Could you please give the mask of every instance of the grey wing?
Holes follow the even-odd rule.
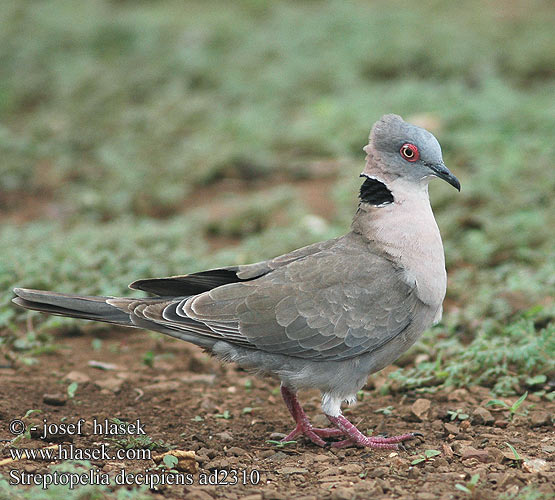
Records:
[[[190,296],[199,294],[223,285],[251,280],[257,278],[294,261],[329,248],[338,240],[332,239],[303,247],[294,251],[269,260],[247,265],[232,266],[179,276],[163,278],[141,279],[130,284],[129,288],[155,294],[162,297],[177,296]]]
[[[224,340],[273,353],[279,353],[308,359],[331,360],[343,360],[378,349],[408,328],[420,303],[416,295],[415,284],[407,282],[402,271],[397,269],[387,260],[379,256],[354,250],[348,246],[336,249],[327,249],[293,261],[253,281],[226,285],[211,290],[194,297],[187,298],[171,306],[177,317],[205,324],[213,334]]]

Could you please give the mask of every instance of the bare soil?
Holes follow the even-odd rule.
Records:
[[[42,355],[37,366],[1,366],[0,439],[9,440],[8,423],[34,408],[43,411],[28,418],[27,425],[37,424],[41,430],[44,418],[53,423],[85,421],[83,435],[37,437],[19,442],[20,447],[42,448],[59,442],[82,449],[97,448],[104,442],[114,451],[114,443],[105,436],[92,433],[92,421],[116,418],[130,423],[139,419],[147,435],[182,450],[195,452],[199,470],[192,485],[159,487],[158,498],[213,499],[346,499],[382,498],[419,499],[498,498],[502,493],[515,494],[532,483],[548,497],[555,493],[553,413],[555,405],[531,394],[512,420],[506,411],[483,411],[491,397],[487,388],[475,387],[431,393],[378,394],[386,375],[371,377],[364,399],[344,413],[365,432],[395,434],[410,431],[422,432],[424,438],[411,442],[407,450],[322,449],[302,439],[281,449],[267,440],[275,440],[291,430],[294,424],[280,397],[277,380],[257,378],[235,366],[222,364],[188,343],[132,329],[93,330],[88,329],[56,334],[56,342],[64,347],[51,355]],[[127,473],[139,473],[156,466],[151,460],[91,460],[103,472],[114,474],[124,467]],[[199,474],[209,474],[217,470],[238,471],[240,480],[234,485],[198,485]],[[21,460],[0,467],[5,478],[11,468],[37,474],[47,472],[52,464],[41,461]],[[316,425],[325,425],[319,410],[318,392],[301,393],[301,401]],[[456,483],[465,486],[475,473],[481,477],[472,495],[456,489]],[[413,465],[425,450],[438,450],[442,454]],[[245,478],[255,469],[261,475],[258,484],[242,484]],[[115,364],[109,371],[87,365],[92,360]],[[73,398],[68,397],[67,388],[71,380],[79,382]],[[155,354],[150,367],[142,359],[149,350]],[[513,445],[522,460],[516,460],[506,443]],[[103,341],[100,349],[91,347],[95,336]],[[469,418],[451,420],[450,410]],[[4,447],[0,459],[10,457],[8,447]]]

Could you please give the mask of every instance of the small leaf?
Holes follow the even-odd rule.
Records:
[[[69,397],[70,398],[74,398],[76,392],[78,387],[78,383],[77,382],[73,382],[68,386],[67,391],[67,393]]]
[[[23,419],[25,419],[32,415],[36,413],[42,413],[42,410],[38,409],[31,409],[30,411],[29,409],[23,417]]]
[[[415,465],[425,461],[426,459],[422,457],[423,458],[418,458],[413,460],[412,462],[411,460],[411,465]]]
[[[468,484],[473,485],[471,486],[476,486],[480,478],[480,476],[479,474],[476,474],[472,475],[470,480]]]
[[[144,364],[149,367],[153,367],[154,361],[155,356],[153,351],[148,351],[143,355],[142,360],[143,364]]]
[[[178,458],[170,454],[164,456],[163,461],[166,466],[168,469],[172,469],[176,466],[178,462]]]
[[[503,401],[502,400],[494,399],[489,401],[486,404],[486,406],[501,406],[505,408],[509,408],[509,405]]]
[[[295,444],[298,442],[296,441],[284,441],[270,440],[266,440],[266,443],[273,444],[275,447],[282,448],[288,445]]]
[[[195,417],[191,419],[192,421],[197,422],[201,422],[205,420],[201,417],[202,416],[197,415]]]
[[[470,489],[463,485],[457,483],[456,485],[455,483],[455,488],[459,490],[469,494],[472,493]]]
[[[513,413],[515,413],[524,401],[528,395],[528,391],[526,391],[510,408],[510,412]]]
[[[392,414],[394,409],[394,407],[392,406],[388,406],[386,407],[380,408],[374,411],[374,413],[380,413],[387,416]]]
[[[515,458],[513,458],[517,461],[520,461],[521,459],[521,458],[517,451],[511,444],[506,442],[505,444],[509,447]]]
[[[437,450],[425,450],[424,454],[427,459],[437,456],[441,454],[441,452]]]
[[[542,374],[541,374],[534,377],[530,377],[525,380],[526,384],[530,386],[540,385],[546,383],[547,379],[546,375]]]
[[[102,344],[103,343],[101,339],[97,338],[94,338],[91,343],[92,347],[93,351],[97,351],[101,350]]]

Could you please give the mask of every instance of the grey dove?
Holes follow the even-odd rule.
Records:
[[[444,166],[440,145],[431,133],[391,114],[382,117],[372,128],[368,145],[359,205],[348,233],[340,237],[310,245],[264,262],[220,268],[182,276],[134,281],[129,287],[156,295],[148,298],[120,298],[80,296],[16,288],[14,302],[23,307],[48,313],[158,331],[200,346],[222,360],[235,362],[245,368],[280,378],[282,396],[297,426],[284,440],[303,435],[317,445],[340,447],[354,445],[376,448],[397,448],[401,442],[414,438],[414,433],[388,437],[367,437],[342,415],[341,404],[354,402],[368,375],[389,365],[413,344],[425,330],[441,318],[446,286],[446,274],[442,241],[429,201],[428,182],[433,177],[439,177],[460,190],[459,180]],[[322,392],[322,410],[334,427],[321,429],[313,427],[297,398],[297,390],[316,387]]]

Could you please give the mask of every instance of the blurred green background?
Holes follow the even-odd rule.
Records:
[[[346,232],[355,208],[368,133],[374,120],[391,111],[433,130],[442,145],[447,166],[460,178],[463,188],[460,194],[444,183],[432,182],[431,196],[445,245],[450,282],[444,318],[400,364],[405,367],[394,375],[396,387],[430,390],[439,385],[481,383],[504,395],[533,389],[541,396],[554,398],[547,382],[553,379],[555,262],[554,213],[555,50],[553,36],[555,9],[548,0],[486,2],[482,1],[212,1],[3,0],[0,21],[0,351],[10,362],[39,363],[57,328],[84,325],[67,319],[42,317],[10,306],[13,285],[89,294],[126,295],[126,284],[137,278],[181,274],[215,266],[256,261]]]

